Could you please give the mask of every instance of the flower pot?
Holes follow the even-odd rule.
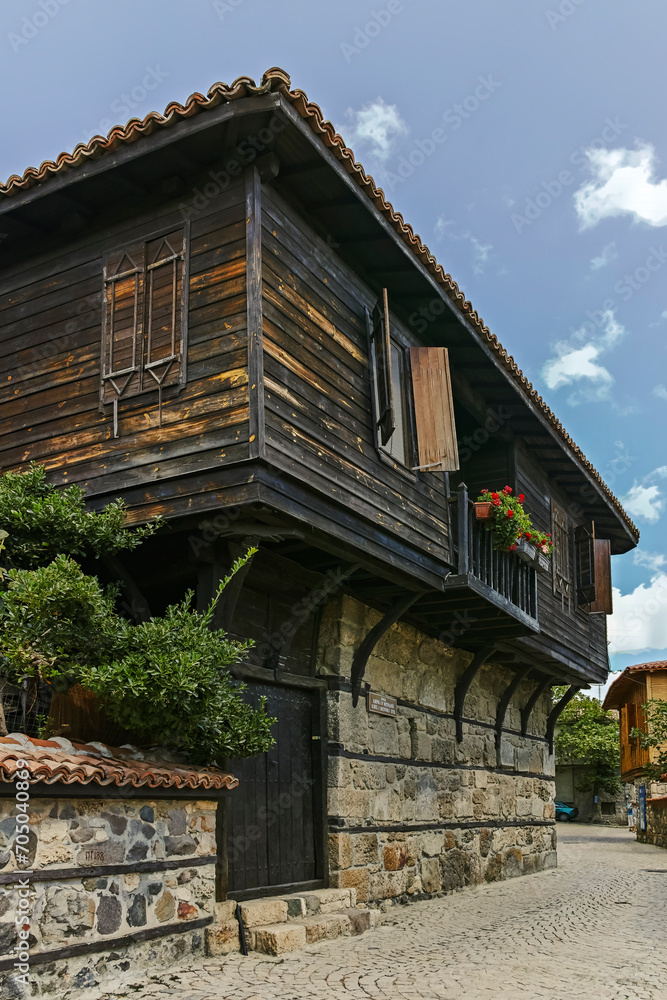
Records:
[[[550,555],[548,556],[538,549],[535,555],[535,566],[538,571],[545,573],[549,571],[551,563]]]
[[[491,502],[482,502],[478,501],[474,502],[475,514],[477,520],[484,521],[493,521],[493,506]]]
[[[536,547],[526,540],[522,538],[517,544],[515,552],[519,559],[526,562],[534,562],[536,557]]]

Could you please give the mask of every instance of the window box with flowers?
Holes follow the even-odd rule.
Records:
[[[486,521],[486,529],[492,532],[494,548],[499,551],[514,551],[520,560],[535,564],[537,570],[549,569],[549,558],[552,547],[551,536],[534,530],[529,517],[524,508],[525,495],[521,494],[514,496],[511,486],[506,486],[497,492],[483,489],[475,504],[476,519]]]

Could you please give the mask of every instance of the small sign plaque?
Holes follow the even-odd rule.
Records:
[[[397,702],[395,698],[377,693],[373,692],[368,692],[368,698],[367,705],[368,711],[389,716],[397,716]]]

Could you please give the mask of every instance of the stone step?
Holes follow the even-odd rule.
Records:
[[[300,949],[307,945],[344,936],[358,935],[378,925],[380,921],[379,911],[360,909],[351,907],[339,912],[311,913],[304,917],[293,918],[283,923],[249,929],[246,935],[249,950],[256,951],[275,956]]]

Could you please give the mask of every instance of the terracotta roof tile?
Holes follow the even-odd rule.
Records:
[[[184,119],[216,107],[223,102],[273,92],[282,94],[336,157],[445,291],[478,336],[492,348],[515,382],[537,407],[567,447],[590,474],[619,514],[636,541],[639,537],[639,531],[600,475],[568,434],[558,419],[468,301],[454,280],[441,266],[411,227],[386,199],[383,191],[366,172],[330,122],[325,119],[318,105],[309,101],[305,93],[298,89],[292,90],[290,77],[284,70],[274,67],[265,72],[259,85],[250,77],[240,76],[230,86],[220,82],[213,85],[205,96],[199,93],[192,94],[183,105],[175,102],[168,105],[163,114],[151,112],[142,119],[131,119],[126,125],[113,127],[106,137],[95,136],[87,144],[79,143],[72,153],[61,153],[55,161],[44,161],[39,168],[29,167],[22,176],[12,175],[0,188],[0,198],[8,198],[37,184],[46,182],[53,176],[82,166],[89,161]]]
[[[637,674],[649,673],[667,670],[667,660],[642,663],[627,666],[611,684],[604,699],[602,707],[606,709],[618,707],[622,702],[623,693],[632,684],[640,684],[639,680],[635,679],[632,675]]]
[[[216,790],[235,788],[238,784],[237,778],[218,769],[193,767],[179,763],[145,760],[140,753],[129,748],[112,748],[99,745],[72,743],[64,739],[41,740],[18,734],[0,738],[0,781],[14,781],[18,760],[25,761],[30,774],[30,780],[53,784],[59,783],[70,785],[80,784],[155,789],[159,788]]]

